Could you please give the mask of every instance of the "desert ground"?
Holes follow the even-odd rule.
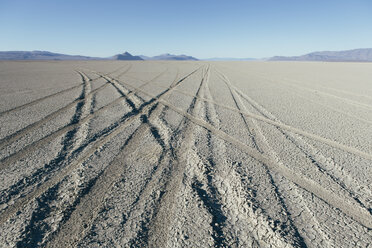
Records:
[[[372,63],[276,62],[195,62],[147,61],[143,62],[113,61],[0,61],[0,247],[371,247],[372,241]]]

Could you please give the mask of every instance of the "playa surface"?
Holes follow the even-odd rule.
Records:
[[[257,62],[85,61],[0,61],[0,247],[271,247],[368,247],[372,240],[372,63],[280,62]]]

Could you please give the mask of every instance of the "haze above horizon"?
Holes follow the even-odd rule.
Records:
[[[370,31],[372,24],[372,2],[365,0],[345,1],[297,1],[293,0],[277,1],[272,0],[236,1],[232,2],[220,1],[145,1],[75,1],[69,0],[61,2],[42,0],[28,1],[24,0],[0,1],[0,35],[0,51],[21,50],[45,50],[61,53],[105,57],[126,51],[136,55],[142,54],[150,56],[166,53],[191,55],[199,58],[220,57],[253,57],[260,58],[278,55],[294,56],[314,51],[331,50],[344,50],[358,48],[371,47],[372,35]]]

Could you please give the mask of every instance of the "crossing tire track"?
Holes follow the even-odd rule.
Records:
[[[32,131],[37,129],[43,125],[49,122],[78,104],[82,103],[84,100],[79,98],[70,103],[63,107],[46,116],[40,120],[35,122],[12,134],[0,140],[0,149],[2,149],[12,143],[31,132]],[[95,89],[88,93],[88,97],[91,95],[93,95],[102,90],[108,86],[108,84],[105,84],[99,87],[100,88]]]
[[[363,196],[358,193],[359,197],[351,188],[359,188],[359,183],[353,178],[349,175],[342,175],[345,174],[342,169],[338,164],[334,163],[333,162],[331,166],[337,175],[330,174],[325,168],[325,167],[321,161],[330,161],[331,159],[324,156],[321,152],[317,150],[306,142],[300,137],[287,132],[285,130],[281,130],[278,126],[278,129],[283,136],[287,139],[291,141],[308,159],[312,165],[317,167],[318,177],[326,176],[334,185],[336,189],[341,190],[339,194],[352,199],[348,199],[351,201],[355,200],[355,203],[368,210],[368,207],[358,198]],[[261,106],[246,95],[240,90],[235,87],[233,87],[226,77],[226,76],[222,74],[226,83],[231,88],[236,92],[236,96],[239,100],[241,95],[250,105],[260,113],[263,117],[268,118],[274,121],[281,123],[278,119]],[[366,188],[365,188],[363,193],[367,193],[367,197],[372,196],[372,192]],[[341,182],[339,181],[342,177],[346,178],[345,182]],[[242,105],[244,105],[241,100],[240,101]],[[349,184],[349,188],[345,184]],[[261,129],[257,126],[258,130]],[[245,109],[244,112],[248,112]]]
[[[234,112],[240,113],[245,116],[268,124],[282,129],[305,137],[322,143],[334,148],[350,153],[357,156],[368,160],[372,160],[372,154],[362,151],[354,147],[348,146],[333,140],[314,134],[292,126],[269,119],[260,115],[255,114],[237,110],[238,109],[204,98],[199,98],[204,101],[210,102],[222,108],[230,110]],[[186,92],[175,90],[175,92],[189,96],[193,96]],[[161,86],[156,86],[159,87]]]
[[[366,210],[358,205],[356,205],[354,200],[347,200],[343,199],[324,188],[312,180],[294,171],[283,165],[279,166],[270,159],[264,156],[243,143],[230,136],[226,133],[217,129],[205,121],[195,117],[184,111],[161,99],[157,99],[160,103],[168,107],[179,114],[184,116],[193,122],[211,131],[215,135],[234,145],[251,156],[258,161],[266,165],[272,171],[279,173],[305,190],[315,195],[319,198],[338,209],[353,219],[366,228],[372,228],[372,219],[370,213]],[[302,134],[313,137],[317,137],[317,136],[309,134],[296,128],[293,128],[283,124],[278,123],[269,119],[255,115],[242,112],[245,115],[253,117],[258,120],[262,120],[275,126],[284,127],[288,130],[295,131]],[[156,100],[157,97],[132,86],[129,86]],[[333,143],[326,139],[320,137],[318,138],[328,143]],[[237,112],[240,112],[235,109],[229,108]],[[345,147],[337,143],[339,147]],[[353,148],[348,150],[354,150]]]
[[[159,129],[151,124],[151,119],[157,118],[161,113],[164,107],[160,107],[160,104],[154,104],[147,114],[141,114],[142,123],[128,139],[125,144],[121,149],[121,151],[110,165],[103,170],[95,180],[92,190],[89,190],[79,202],[72,214],[62,228],[54,238],[50,245],[51,247],[58,246],[72,245],[73,246],[82,238],[92,225],[95,218],[93,218],[102,207],[104,200],[105,192],[110,191],[110,189],[117,180],[126,171],[121,162],[123,155],[128,156],[128,152],[124,152],[129,145],[129,143],[137,143],[132,140],[141,140],[143,135],[149,131],[153,134],[154,138],[163,149],[157,164],[161,164],[165,157],[169,153],[164,140],[160,135],[164,130]],[[145,192],[153,191],[155,179],[160,176],[165,168],[155,168],[149,180],[145,185],[142,193],[140,193],[136,202],[142,202]]]
[[[283,223],[282,225],[286,228],[291,228],[294,230],[287,231],[281,230],[282,235],[287,235],[291,233],[295,235],[295,238],[289,239],[290,240],[297,241],[297,245],[306,246],[303,237],[299,234],[298,229],[295,225],[287,206],[284,201],[283,196],[279,191],[280,185],[277,185],[277,183],[274,179],[269,169],[264,165],[266,173],[275,189],[275,192],[280,200],[280,204],[282,205],[282,210],[286,212],[285,216],[289,216],[289,226]],[[273,149],[268,143],[261,129],[255,120],[246,120],[245,124],[249,122],[252,127],[257,132],[253,134],[258,138],[260,146],[264,149],[257,149],[258,151],[271,157],[274,162],[278,156]],[[313,229],[318,229],[316,230],[320,237],[327,246],[330,247],[330,242],[323,230],[321,229],[319,224],[311,210],[309,208],[307,204],[304,204],[304,200],[302,196],[296,190],[292,190],[293,194],[296,196],[295,199],[303,199],[296,203],[304,210],[308,212],[309,221],[314,221]],[[227,86],[233,98],[237,108],[239,111],[248,112],[247,108],[242,101],[239,95],[240,91],[236,90],[232,85],[227,76],[220,72],[221,71],[215,70],[220,74],[221,78]],[[280,163],[282,167],[283,165],[281,161],[276,161]],[[260,112],[264,117],[268,117],[261,112]],[[243,119],[246,116],[241,115]]]
[[[208,130],[209,157],[206,159],[211,165],[205,169],[208,181],[216,181],[212,184],[223,185],[223,186],[216,187],[215,191],[221,191],[220,196],[223,196],[224,201],[224,205],[229,205],[222,208],[227,210],[226,216],[230,216],[229,219],[233,219],[239,216],[238,220],[247,223],[258,223],[257,220],[260,219],[260,223],[256,225],[246,225],[244,231],[244,236],[247,236],[248,240],[239,239],[234,232],[243,232],[243,230],[234,230],[234,225],[241,226],[237,224],[226,223],[224,229],[229,230],[230,241],[238,244],[241,246],[246,246],[253,243],[276,246],[280,243],[296,246],[300,246],[304,244],[303,240],[290,218],[287,218],[286,207],[282,201],[277,202],[281,207],[274,217],[265,213],[265,209],[262,213],[255,212],[255,208],[263,209],[260,202],[256,198],[251,188],[243,179],[246,175],[241,167],[226,163],[230,161],[228,153],[229,149],[226,146],[225,141],[217,138]],[[221,122],[213,103],[205,102],[206,106],[205,115],[208,122],[218,129]],[[251,124],[248,120],[244,120],[244,116],[241,115],[244,124],[246,125],[247,131],[254,145],[252,149],[256,149],[262,154],[253,135],[255,135],[249,125]],[[274,194],[278,194],[273,199],[281,199],[281,195],[277,192],[276,187],[266,167],[263,166],[271,186],[261,185],[262,188],[274,188]],[[204,93],[204,98],[214,101],[207,83]],[[234,98],[233,92],[228,89],[235,102],[238,109],[240,110],[238,100]],[[244,202],[245,215],[239,211],[242,207],[239,203]],[[263,236],[257,236],[256,230],[261,230],[260,233],[267,233]],[[274,225],[272,218],[276,218]],[[217,192],[212,195],[218,195]]]
[[[60,91],[46,96],[40,98],[25,104],[15,107],[11,109],[0,112],[0,116],[4,116],[3,115],[12,113],[37,104],[47,99],[64,94],[65,93],[72,91],[84,85],[84,83],[79,83],[79,84],[66,89]],[[97,77],[99,78],[91,79],[90,80],[91,82],[95,81],[101,78],[102,77]],[[112,73],[108,73],[109,76]]]
[[[171,92],[174,88],[170,88],[160,93],[157,100],[152,99],[144,103],[136,111],[132,111],[128,113],[106,130],[105,130],[98,136],[92,138],[92,141],[87,141],[91,147],[87,150],[82,155],[71,162],[57,173],[42,184],[40,186],[21,198],[15,200],[13,205],[8,206],[0,215],[0,225],[5,222],[25,205],[30,201],[41,196],[44,192],[55,185],[60,181],[75,168],[96,152],[96,150],[100,148],[112,138],[118,134],[139,117],[143,113],[144,113],[149,109],[159,100]],[[67,130],[62,130],[49,136],[48,135],[48,140],[44,140],[42,144],[30,146],[35,149],[53,139],[66,131]],[[180,79],[174,87],[176,87],[180,83],[200,69],[200,67]],[[65,128],[69,131],[78,126],[78,123]],[[93,117],[89,115],[82,120],[83,122],[89,120],[87,119]],[[106,106],[101,108],[102,111]]]

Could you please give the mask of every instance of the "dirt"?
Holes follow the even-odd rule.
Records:
[[[369,247],[372,242],[372,85],[371,63],[248,62],[92,61],[0,62],[0,247]]]

